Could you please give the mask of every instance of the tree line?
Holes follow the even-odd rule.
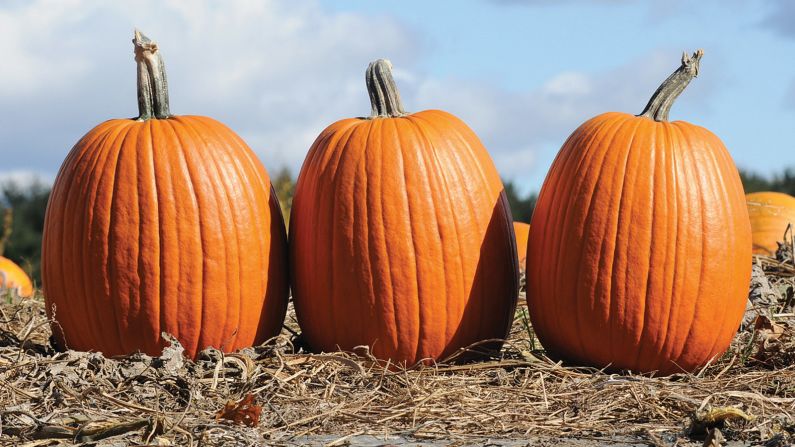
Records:
[[[50,193],[50,187],[42,182],[35,181],[24,186],[14,181],[7,181],[0,185],[0,254],[14,261],[27,271],[36,284],[40,284],[41,238],[47,201]],[[795,168],[789,168],[771,177],[767,177],[753,172],[741,170],[740,174],[746,193],[761,191],[775,191],[782,192],[795,196]],[[521,189],[512,181],[505,181],[505,192],[515,220],[529,223],[538,196],[537,192],[522,193]],[[283,167],[272,179],[273,185],[280,202],[285,221],[289,221],[289,213],[295,189],[295,180],[291,171]]]

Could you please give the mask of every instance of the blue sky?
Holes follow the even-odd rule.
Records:
[[[246,139],[271,173],[285,165],[297,171],[311,142],[324,127],[337,119],[369,113],[363,77],[368,61],[381,57],[392,59],[407,109],[441,108],[461,117],[480,135],[504,177],[516,181],[526,191],[538,189],[561,143],[583,121],[606,110],[639,113],[656,87],[677,66],[682,50],[706,49],[700,74],[673,108],[671,118],[705,126],[721,137],[739,166],[769,175],[795,163],[795,4],[786,0],[631,1],[627,0],[475,0],[369,2],[350,0],[320,1],[208,1],[189,2],[144,0],[134,3],[83,0],[15,2],[0,2],[0,121],[0,179],[40,177],[51,181],[71,146],[93,126],[106,119],[136,115],[135,74],[130,40],[135,25],[159,43],[167,61],[173,113],[209,115],[224,122]]]

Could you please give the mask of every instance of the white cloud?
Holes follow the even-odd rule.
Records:
[[[43,0],[0,6],[0,52],[8,63],[0,64],[0,137],[5,159],[13,164],[2,169],[30,168],[54,173],[70,147],[92,126],[108,118],[136,116],[135,77],[131,40],[134,27],[138,27],[160,45],[169,75],[172,113],[209,115],[224,122],[244,137],[272,172],[284,163],[297,169],[314,137],[327,125],[340,118],[365,114],[370,111],[364,86],[364,71],[369,61],[379,57],[389,57],[404,66],[413,66],[416,45],[407,29],[392,19],[326,11],[318,1],[292,2],[243,0],[232,2],[209,1],[193,2],[144,0],[133,3],[74,0],[63,2]]]
[[[0,52],[3,56],[3,62],[0,66],[0,98],[17,97],[30,94],[39,89],[52,89],[65,86],[87,72],[88,66],[79,55],[60,50],[76,41],[75,36],[62,33],[65,26],[82,20],[75,1],[43,2],[29,4],[19,3],[13,4],[6,10],[0,9]],[[55,65],[59,70],[52,70]]]
[[[12,171],[8,171],[0,172],[0,185],[12,183],[24,189],[32,185],[40,184],[51,185],[54,179],[54,177],[36,171],[26,170],[14,170]]]
[[[70,0],[66,2],[42,0],[0,7],[0,52],[18,63],[0,65],[0,139],[5,162],[0,171],[38,171],[52,177],[71,146],[93,126],[107,118],[136,116],[135,73],[130,39],[136,26],[158,42],[166,60],[173,113],[209,115],[227,124],[247,141],[272,173],[285,165],[297,172],[312,141],[324,127],[341,118],[366,115],[370,109],[364,85],[364,71],[369,61],[382,57],[391,58],[406,107],[414,111],[430,108],[444,109],[461,117],[481,136],[504,177],[540,180],[552,155],[572,130],[587,118],[611,109],[639,113],[654,88],[677,66],[676,53],[657,51],[602,73],[562,72],[539,85],[513,92],[484,81],[436,78],[417,69],[424,53],[416,30],[388,17],[331,12],[316,1],[293,2],[242,0],[233,2],[205,1],[195,2],[140,0],[135,3]]]
[[[565,96],[573,94],[580,96],[586,95],[590,93],[592,88],[591,80],[586,74],[575,72],[564,72],[555,76],[545,83],[543,87],[544,94],[553,95]]]
[[[475,83],[452,79],[441,80],[426,78],[411,86],[416,111],[421,108],[440,108],[454,113],[467,122],[479,135],[491,153],[502,175],[508,178],[526,179],[531,176],[538,184],[542,180],[548,163],[571,132],[587,119],[607,111],[619,111],[637,114],[642,110],[651,95],[662,81],[679,65],[678,52],[666,50],[657,50],[613,69],[598,73],[566,72],[555,75],[541,85],[522,91],[509,91],[481,83]],[[686,103],[702,100],[710,92],[706,86],[693,85],[679,102]]]

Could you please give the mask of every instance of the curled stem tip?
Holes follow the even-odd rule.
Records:
[[[133,41],[135,58],[137,69],[137,90],[139,109],[137,120],[146,120],[154,118],[163,119],[170,117],[168,91],[168,85],[163,58],[156,43],[143,34],[140,30],[135,29]]]
[[[687,52],[683,52],[680,67],[671,74],[660,86],[654,93],[643,111],[637,116],[642,116],[650,118],[656,121],[668,121],[670,109],[677,98],[684,90],[693,78],[697,77],[699,72],[700,61],[704,53],[703,49],[699,49],[690,56]]]

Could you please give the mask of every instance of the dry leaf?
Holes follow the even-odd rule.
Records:
[[[752,357],[753,360],[764,364],[772,360],[774,364],[783,362],[786,362],[786,357],[780,354],[787,351],[787,347],[791,341],[791,335],[788,334],[786,326],[776,323],[765,317],[760,316],[755,322],[754,329],[755,351]]]
[[[170,345],[164,348],[159,359],[162,363],[163,368],[170,374],[177,375],[179,371],[184,365],[184,349],[180,342],[172,335],[166,332],[162,332],[161,335]]]
[[[223,419],[251,427],[255,427],[258,423],[262,408],[254,403],[254,395],[248,394],[236,403],[232,401],[228,401],[223,408],[216,415],[216,421]]]
[[[722,447],[726,440],[718,428],[715,428],[708,430],[708,434],[703,444],[703,447]]]
[[[766,340],[774,340],[780,337],[785,331],[785,326],[776,323],[764,316],[760,316],[755,320],[754,330]]]

